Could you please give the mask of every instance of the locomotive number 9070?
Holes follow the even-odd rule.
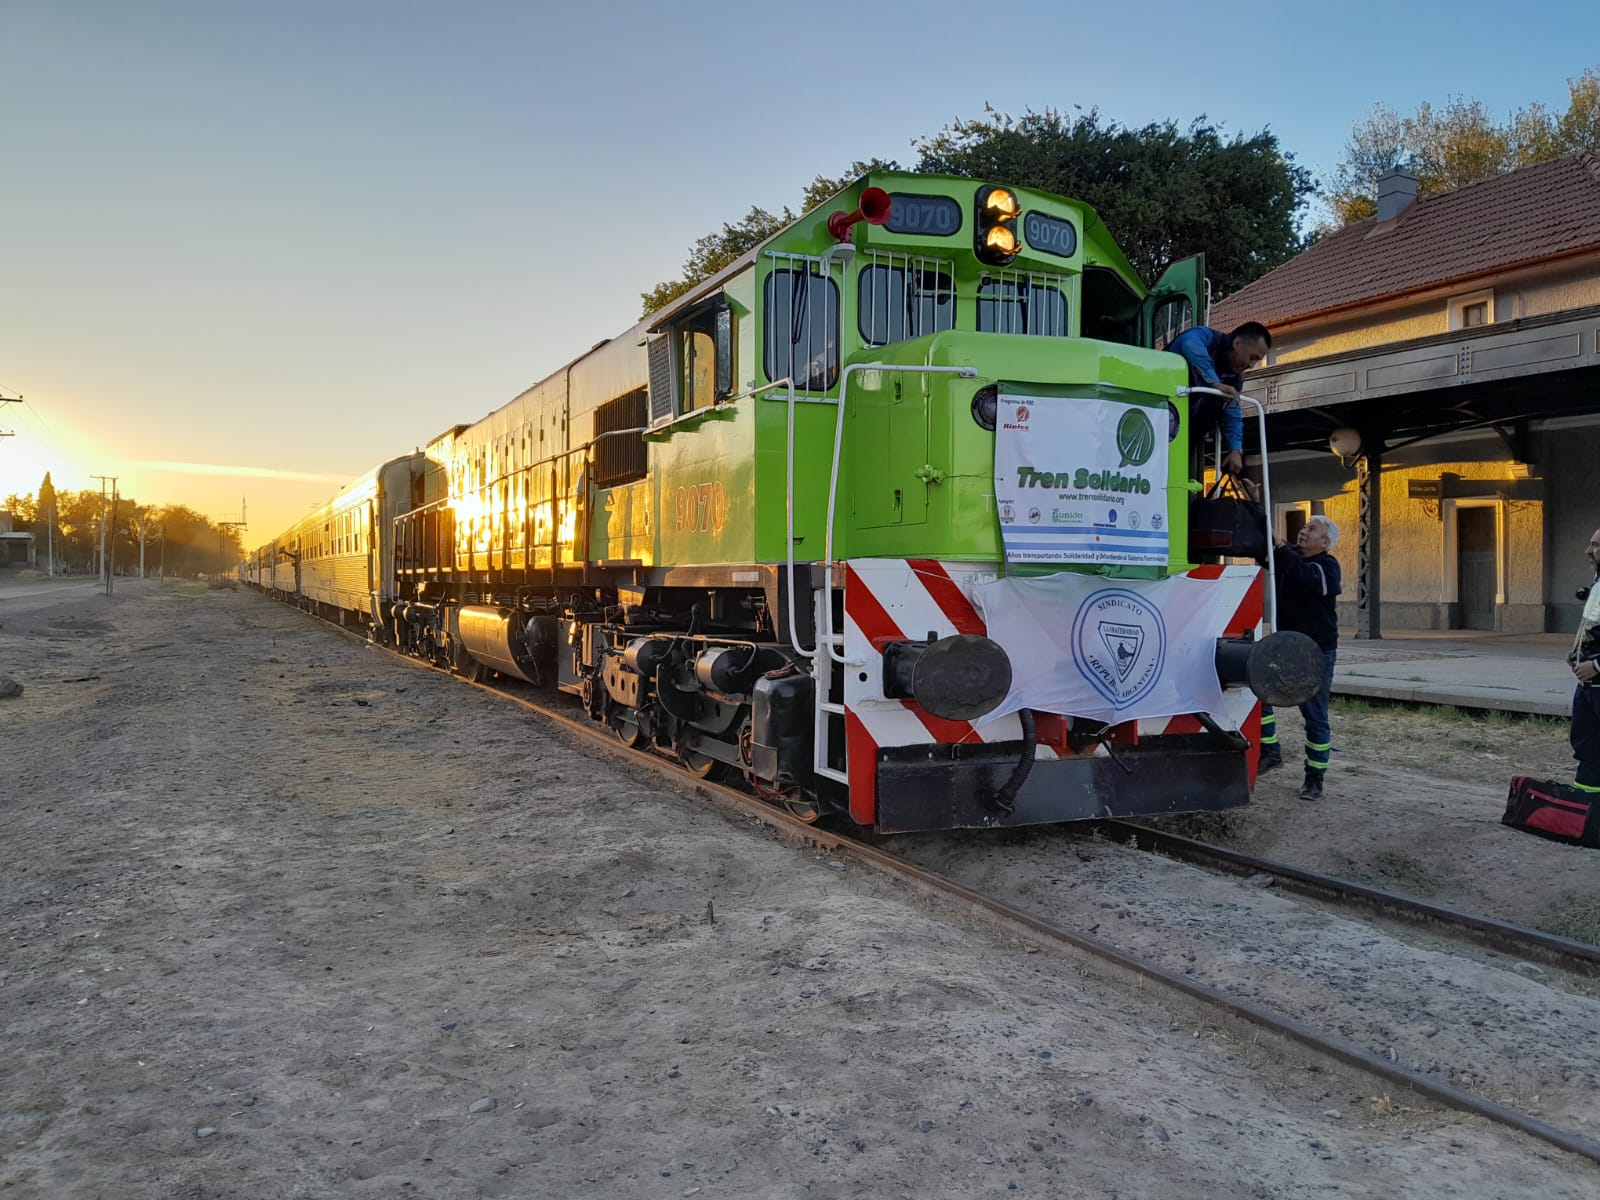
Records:
[[[676,488],[676,531],[681,532],[705,532],[720,533],[725,523],[727,511],[726,494],[721,480]]]

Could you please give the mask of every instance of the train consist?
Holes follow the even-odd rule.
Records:
[[[243,563],[244,579],[269,594],[368,630],[374,639],[477,680],[495,672],[569,694],[627,744],[673,756],[692,772],[729,774],[808,819],[835,813],[882,831],[996,826],[1223,808],[1247,802],[1261,700],[1296,701],[1298,634],[1262,637],[1263,571],[1189,561],[1190,443],[1183,360],[1152,348],[1199,313],[1200,265],[1185,260],[1148,290],[1088,207],[1049,194],[949,177],[880,172],[862,180],[624,334],[600,344],[479,421],[452,426],[419,452],[383,463]]]

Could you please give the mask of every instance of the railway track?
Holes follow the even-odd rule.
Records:
[[[587,745],[655,775],[678,791],[708,798],[737,813],[759,819],[790,841],[865,865],[923,891],[967,905],[1032,944],[1088,956],[1120,972],[1137,987],[1153,983],[1201,1005],[1253,1033],[1263,1032],[1309,1053],[1403,1089],[1442,1108],[1468,1113],[1525,1134],[1600,1165],[1600,1141],[1459,1087],[1262,1004],[1230,994],[1155,961],[1126,951],[1098,938],[967,887],[853,836],[802,820],[745,791],[689,776],[680,764],[650,752],[631,749],[581,715],[529,696],[521,684],[471,683],[559,727]],[[1113,831],[1150,848],[1237,873],[1270,875],[1291,887],[1411,919],[1446,926],[1495,945],[1546,958],[1562,957],[1591,971],[1600,960],[1593,947],[1398,896],[1120,822],[1108,822]],[[417,658],[394,656],[420,669],[442,670]],[[367,644],[364,635],[334,625],[348,636]]]
[[[1247,877],[1266,876],[1283,889],[1349,907],[1363,908],[1378,914],[1458,936],[1522,958],[1536,959],[1574,973],[1591,977],[1600,976],[1600,947],[1564,938],[1397,893],[1390,892],[1131,823],[1112,820],[1097,823],[1097,827],[1116,840],[1192,864]]]

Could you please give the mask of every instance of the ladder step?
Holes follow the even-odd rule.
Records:
[[[849,780],[847,775],[830,767],[815,764],[814,769],[815,773],[843,784],[848,784]]]
[[[843,704],[823,701],[819,703],[818,707],[823,711],[833,713],[840,715],[844,715],[846,710]]]

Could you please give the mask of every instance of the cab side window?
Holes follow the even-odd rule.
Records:
[[[732,309],[721,296],[676,317],[648,342],[650,419],[653,424],[710,407],[732,396],[735,373]]]
[[[792,267],[773,268],[766,279],[764,291],[764,370],[768,380],[792,379],[799,391],[826,392],[837,383],[839,372],[839,286],[808,261],[795,256]]]

